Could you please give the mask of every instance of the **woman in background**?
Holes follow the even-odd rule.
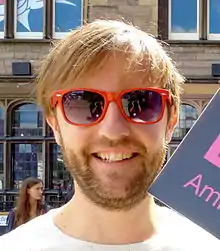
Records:
[[[30,177],[26,179],[25,179],[22,184],[20,189],[19,190],[19,195],[17,200],[16,207],[11,211],[9,213],[7,220],[7,225],[6,232],[10,232],[10,231],[27,222],[42,214],[43,214],[47,211],[44,205],[43,204],[43,184],[42,180],[36,178]]]

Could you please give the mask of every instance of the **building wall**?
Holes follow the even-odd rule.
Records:
[[[101,18],[105,18],[122,19],[122,16],[126,20],[131,21],[135,25],[140,27],[147,32],[157,35],[157,12],[158,14],[157,7],[157,0],[92,0],[91,3],[92,4],[89,15],[89,18],[91,21],[101,17]]]
[[[215,15],[215,10],[209,8],[211,3],[210,1],[199,1],[199,5],[195,6],[194,2],[175,1],[175,4],[172,5],[172,0],[158,0],[158,37],[169,45],[165,47],[175,62],[177,67],[186,78],[182,98],[182,105],[180,111],[180,116],[179,123],[176,128],[170,146],[172,152],[176,147],[204,109],[213,95],[220,87],[220,77],[212,75],[212,64],[220,64],[220,57],[219,39],[216,40],[218,34],[210,36],[209,32],[211,25],[216,27],[216,24],[210,24],[210,16]],[[181,13],[185,13],[190,7],[189,16],[181,15]],[[195,21],[196,29],[194,25],[195,16],[199,16],[199,20]],[[208,8],[211,10],[209,14]],[[174,7],[173,11],[170,10]]]
[[[12,175],[13,177],[12,163],[13,145],[15,140],[19,143],[24,142],[31,143],[42,142],[43,165],[45,181],[47,187],[51,187],[51,165],[50,161],[51,155],[50,148],[54,146],[54,139],[44,121],[42,128],[42,139],[20,139],[11,138],[12,116],[13,108],[20,104],[24,104],[28,102],[34,102],[34,84],[29,78],[12,76],[12,62],[25,61],[31,62],[34,71],[40,63],[41,58],[47,54],[51,46],[49,41],[44,39],[40,40],[17,39],[7,40],[2,39],[0,42],[0,104],[5,113],[4,135],[0,136],[0,144],[3,144],[4,153],[3,160],[4,171],[0,173],[0,177],[4,182],[4,187],[9,189],[13,187]],[[218,80],[210,82],[211,70],[211,64],[220,61],[220,50],[219,46],[209,44],[203,45],[192,43],[172,43],[166,48],[182,73],[189,79],[184,86],[182,114],[180,117],[180,122],[174,134],[173,142],[171,142],[170,155],[182,139],[185,134],[191,126],[207,104],[211,97],[219,87]],[[158,2],[157,0],[91,0],[90,3],[85,2],[85,17],[90,21],[100,18],[124,19],[131,22],[144,30],[158,37]],[[191,122],[186,123],[186,116],[191,117]],[[60,169],[59,165],[55,167]]]
[[[5,41],[0,43],[0,75],[12,75],[12,70],[11,63],[16,61],[29,61],[32,63],[33,67],[37,66],[38,63],[39,65],[39,59],[47,53],[50,47],[50,46],[49,42],[39,42],[27,41],[29,40],[24,41],[16,42],[16,40],[12,42],[11,41],[9,42]]]
[[[187,81],[184,87],[183,101],[194,104],[200,114],[203,109],[204,109],[207,103],[220,86],[218,80],[212,77],[212,63],[220,63],[220,50],[219,46],[207,44],[208,45],[200,44],[195,44],[191,43],[187,44],[170,44],[170,52],[172,59],[176,62],[176,66],[185,77],[191,79],[191,80],[195,79],[197,81]]]
[[[28,83],[24,84],[23,81],[18,79],[10,82],[10,80],[12,77],[12,62],[31,62],[33,72],[39,64],[41,59],[44,55],[48,53],[50,46],[50,42],[34,42],[30,41],[30,42],[26,41],[16,42],[17,41],[12,42],[8,42],[4,41],[5,42],[0,42],[0,89],[1,97],[8,97],[13,98],[11,97],[17,98],[26,97],[30,96],[30,93],[33,89],[33,83],[28,84]]]
[[[103,18],[122,19],[122,16],[125,20],[133,22],[136,25],[140,27],[144,30],[152,34],[157,35],[157,1],[153,0],[93,0],[89,3],[85,3],[85,19],[88,15],[88,20],[92,21],[98,18]],[[0,42],[0,75],[12,75],[12,70],[11,63],[17,61],[30,61],[33,67],[33,69],[38,66],[41,58],[49,51],[50,47],[50,43],[44,40],[44,41],[23,40],[14,40],[9,42],[5,41]],[[24,93],[27,93],[27,88],[20,88],[20,92],[12,93],[9,88],[15,85],[15,84],[10,87],[8,83],[4,85],[4,81],[2,79],[0,88],[3,88],[1,93],[6,96],[11,95],[20,96],[23,89],[24,89]]]
[[[197,44],[191,43],[193,44],[171,44],[171,48],[173,55],[173,59],[178,62],[177,63],[178,68],[180,68],[183,74],[187,76],[211,77],[212,76],[211,69],[211,64],[214,63],[219,63],[220,61],[220,48],[218,45],[202,44]]]
[[[63,171],[63,167],[60,161],[60,153],[56,146],[50,130],[44,121],[38,128],[33,129],[32,133],[38,134],[34,137],[28,137],[29,133],[32,129],[25,129],[25,132],[16,127],[13,116],[18,116],[19,109],[30,103],[31,104],[35,102],[34,89],[35,87],[31,77],[18,77],[12,76],[12,62],[31,62],[33,74],[39,65],[42,59],[48,52],[51,47],[49,40],[43,39],[9,39],[11,40],[0,39],[0,117],[4,119],[4,130],[3,135],[0,130],[0,180],[3,184],[3,188],[12,189],[17,187],[15,176],[20,176],[18,169],[15,173],[14,169],[24,168],[23,173],[27,170],[37,165],[38,170],[44,181],[47,188],[56,188],[56,183],[53,179],[53,174],[54,168],[59,172],[57,176],[61,180],[65,180],[65,189],[69,178],[68,173]],[[88,2],[84,1],[84,18],[90,21],[100,18],[124,19],[132,22],[146,31],[156,35],[157,33],[157,5],[155,1],[143,0],[116,0],[107,1],[99,0],[93,0]],[[37,158],[38,163],[36,164],[34,159],[30,151],[34,151],[35,146],[40,146],[40,153]],[[23,162],[19,162],[19,158],[23,158],[24,163],[26,158],[32,158],[32,162],[25,166]],[[36,115],[39,111],[27,111],[30,116],[33,112]],[[26,157],[18,157],[25,153],[21,151],[26,151]],[[20,125],[26,126],[24,121],[20,121]]]

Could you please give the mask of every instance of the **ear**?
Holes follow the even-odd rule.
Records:
[[[51,128],[53,131],[56,142],[59,146],[61,145],[61,141],[60,132],[59,125],[56,117],[54,116],[50,116],[46,117],[46,120],[48,124]]]
[[[168,144],[171,141],[173,132],[175,127],[176,127],[177,124],[179,119],[179,112],[177,108],[173,106],[170,109],[170,115],[169,120],[167,125],[166,136],[166,140]]]

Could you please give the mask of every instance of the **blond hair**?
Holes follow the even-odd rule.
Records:
[[[37,98],[39,103],[43,108],[46,115],[48,115],[52,112],[50,104],[51,97],[54,91],[65,89],[73,87],[77,79],[98,69],[115,53],[119,52],[124,54],[126,59],[127,64],[126,68],[129,72],[137,69],[145,72],[149,82],[153,85],[159,83],[161,87],[168,89],[171,92],[174,104],[177,109],[179,108],[180,100],[181,87],[184,81],[183,77],[175,67],[172,61],[163,48],[162,44],[152,36],[129,24],[122,21],[104,20],[97,20],[93,22],[80,27],[73,31],[64,39],[55,44],[55,45],[43,61],[37,73]]]

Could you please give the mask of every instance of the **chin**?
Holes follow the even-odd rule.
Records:
[[[131,196],[135,196],[133,195],[133,191],[136,190],[131,185],[130,183],[125,185],[124,183],[115,183],[117,184],[105,185],[101,185],[99,189],[100,193],[100,195],[103,195],[110,198],[118,198],[125,199]],[[139,190],[140,192],[140,189]]]
[[[120,189],[103,189],[100,195],[103,195],[110,199],[114,199],[118,198],[122,199],[126,199],[127,195],[128,196],[127,192],[123,189],[124,190]]]

